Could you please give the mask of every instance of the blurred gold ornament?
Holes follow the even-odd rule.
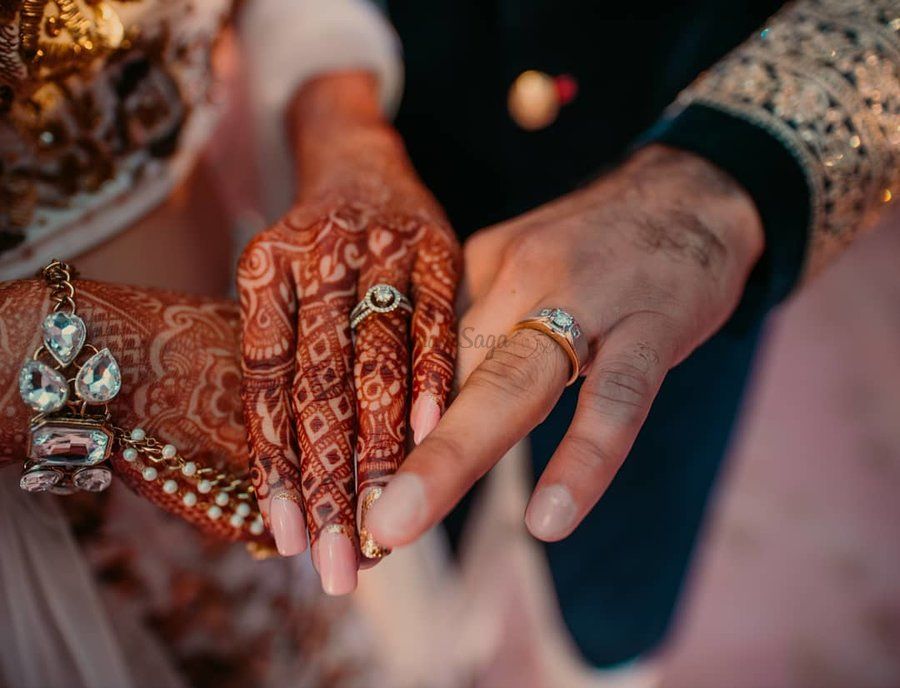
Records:
[[[107,3],[102,1],[91,3],[81,0],[24,0],[20,12],[19,34],[21,54],[35,67],[52,72],[72,69],[104,52],[117,49],[122,43],[125,32],[123,24],[115,10]]]
[[[519,75],[510,87],[508,98],[508,108],[511,117],[521,128],[530,131],[538,130],[546,127],[553,123],[558,116],[560,105],[556,88],[553,78],[546,73],[534,70],[528,70]]]
[[[545,128],[555,121],[562,107],[574,99],[578,90],[578,84],[572,76],[565,74],[554,77],[538,70],[528,70],[519,75],[510,87],[508,95],[508,108],[511,118],[523,129],[531,131]]]

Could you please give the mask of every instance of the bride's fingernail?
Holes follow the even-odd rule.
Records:
[[[358,519],[359,539],[360,550],[363,556],[369,559],[379,559],[390,553],[390,549],[379,544],[369,531],[367,527],[369,512],[372,507],[381,496],[383,492],[382,487],[371,487],[365,491],[360,502],[360,511]]]
[[[424,485],[418,476],[408,473],[403,473],[394,477],[384,489],[384,493],[370,508],[368,516],[367,529],[383,543],[401,543],[423,526],[422,522],[426,515],[426,507]]]
[[[532,498],[527,508],[525,518],[528,529],[535,537],[545,541],[557,540],[566,536],[574,525],[577,509],[574,501],[568,489],[561,485],[552,485],[538,489]]]
[[[333,524],[324,528],[314,546],[323,590],[330,595],[342,595],[350,593],[356,588],[358,564],[355,545],[348,536],[345,528],[339,525]]]
[[[429,394],[422,394],[413,405],[410,415],[410,424],[413,430],[415,445],[420,444],[437,425],[441,414],[440,408],[434,398]]]
[[[305,519],[302,510],[292,494],[283,491],[271,499],[269,517],[272,531],[278,552],[283,556],[291,556],[301,553],[306,549],[308,544]]]

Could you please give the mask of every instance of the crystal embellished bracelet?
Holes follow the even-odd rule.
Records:
[[[21,398],[36,413],[31,420],[27,457],[19,485],[25,491],[70,494],[77,491],[99,492],[110,486],[112,474],[107,462],[114,450],[120,451],[123,460],[132,463],[146,482],[161,481],[162,491],[189,509],[203,509],[207,518],[258,537],[265,531],[248,477],[235,475],[185,460],[174,445],[160,442],[138,427],[128,432],[111,422],[108,404],[120,392],[122,381],[118,363],[108,348],[99,349],[86,342],[86,324],[76,313],[75,291],[72,267],[54,259],[40,273],[51,290],[52,310],[42,323],[42,342],[20,370],[19,387]]]

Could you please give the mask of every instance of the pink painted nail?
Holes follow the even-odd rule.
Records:
[[[330,595],[343,595],[352,592],[357,587],[357,572],[358,566],[356,548],[342,528],[336,525],[332,525],[324,528],[314,546],[323,590]]]
[[[275,496],[270,503],[270,510],[269,517],[273,534],[278,552],[283,556],[291,556],[301,553],[306,549],[308,544],[305,519],[302,510],[289,493],[282,492]]]
[[[433,397],[429,394],[422,394],[413,405],[410,416],[410,422],[414,435],[414,444],[419,445],[435,427],[440,419],[441,413],[440,408]]]
[[[418,476],[408,473],[402,473],[395,476],[385,488],[383,494],[371,507],[368,513],[368,530],[377,541],[387,546],[403,544],[407,541],[423,527],[426,516],[426,507],[424,485]]]
[[[561,539],[570,533],[575,524],[577,508],[569,490],[561,485],[552,485],[538,489],[532,498],[527,508],[525,518],[528,529],[536,537],[545,541],[552,541]]]

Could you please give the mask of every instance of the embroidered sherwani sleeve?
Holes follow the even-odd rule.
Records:
[[[799,0],[787,5],[753,36],[704,73],[679,95],[653,139],[696,150],[724,167],[746,185],[755,198],[766,227],[767,253],[782,251],[782,256],[769,256],[770,271],[792,272],[789,277],[781,276],[780,299],[801,276],[817,272],[877,216],[897,193],[900,174],[900,0]],[[806,195],[804,199],[787,198],[784,193]],[[783,193],[771,187],[781,183]]]

